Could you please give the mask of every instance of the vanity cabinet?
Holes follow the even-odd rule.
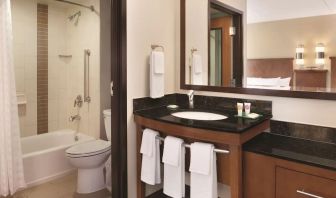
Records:
[[[134,119],[137,126],[137,198],[145,198],[145,185],[141,180],[141,165],[142,157],[140,153],[140,149],[142,138],[142,133],[145,128],[149,128],[160,132],[160,136],[164,137],[169,135],[181,138],[188,144],[198,141],[201,142],[206,142],[214,144],[217,149],[227,149],[230,153],[223,156],[220,154],[217,155],[218,180],[223,183],[230,185],[231,194],[231,198],[243,198],[243,160],[242,145],[265,130],[269,128],[270,124],[270,119],[265,119],[261,122],[247,129],[240,133],[235,133],[223,131],[219,131],[199,128],[189,127],[177,124],[174,124],[157,120],[144,117],[139,115],[135,115]]]
[[[336,171],[333,171],[326,169],[285,160],[249,152],[244,152],[244,198],[307,198],[311,197],[320,198],[336,198]]]

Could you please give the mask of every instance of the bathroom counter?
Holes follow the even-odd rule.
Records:
[[[171,110],[166,107],[158,107],[142,110],[134,111],[134,115],[135,115],[155,120],[168,123],[180,125],[188,127],[204,129],[209,130],[214,130],[218,132],[222,131],[228,133],[226,132],[233,133],[242,133],[247,130],[252,128],[272,118],[272,115],[263,115],[256,119],[242,118],[236,116],[237,112],[230,110],[223,110],[221,111],[217,110],[213,110],[198,108],[192,109],[184,108],[180,108],[176,110]],[[211,121],[193,120],[185,119],[176,117],[171,115],[172,113],[181,111],[197,111],[215,113],[227,116],[229,118],[222,120]]]
[[[290,137],[283,136],[269,133],[262,133],[252,139],[243,146],[244,151],[247,151],[255,153],[292,161],[328,169],[336,171],[336,144],[320,142]]]

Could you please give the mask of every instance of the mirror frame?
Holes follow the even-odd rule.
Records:
[[[228,93],[242,94],[255,95],[267,96],[296,98],[313,99],[332,100],[336,100],[336,92],[315,92],[309,91],[275,90],[258,89],[254,88],[234,87],[207,86],[201,85],[194,85],[186,84],[185,80],[186,68],[185,58],[186,52],[186,36],[185,32],[186,14],[185,10],[186,6],[186,0],[180,0],[180,89],[185,90],[191,90],[206,91]],[[233,39],[238,41],[234,41],[233,48],[233,54],[238,53],[237,57],[233,57],[233,68],[236,65],[242,65],[241,70],[241,77],[243,78],[244,65],[243,46],[243,16],[246,14],[237,9],[220,2],[216,0],[208,0],[208,13],[211,4],[221,8],[221,10],[228,11],[231,13],[234,13],[241,16],[240,23],[238,27],[236,32],[237,36],[235,37],[240,39]],[[208,18],[208,35],[211,29],[210,22],[210,15]],[[233,18],[235,24],[237,25],[237,21]],[[208,39],[208,48],[209,46],[209,37]],[[239,52],[241,54],[239,57]],[[208,52],[209,55],[209,49]]]

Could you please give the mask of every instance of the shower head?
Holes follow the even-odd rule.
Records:
[[[74,14],[68,17],[68,18],[70,22],[74,20],[76,21],[74,23],[77,27],[79,19],[79,18],[81,15],[81,11],[79,11]]]

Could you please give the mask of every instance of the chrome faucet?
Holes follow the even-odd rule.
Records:
[[[192,108],[190,109],[194,108],[194,90],[190,90],[187,95],[188,95],[189,101],[189,108]]]
[[[69,119],[70,122],[72,122],[76,120],[80,120],[81,118],[81,116],[79,115],[73,115],[75,116],[70,116]]]

